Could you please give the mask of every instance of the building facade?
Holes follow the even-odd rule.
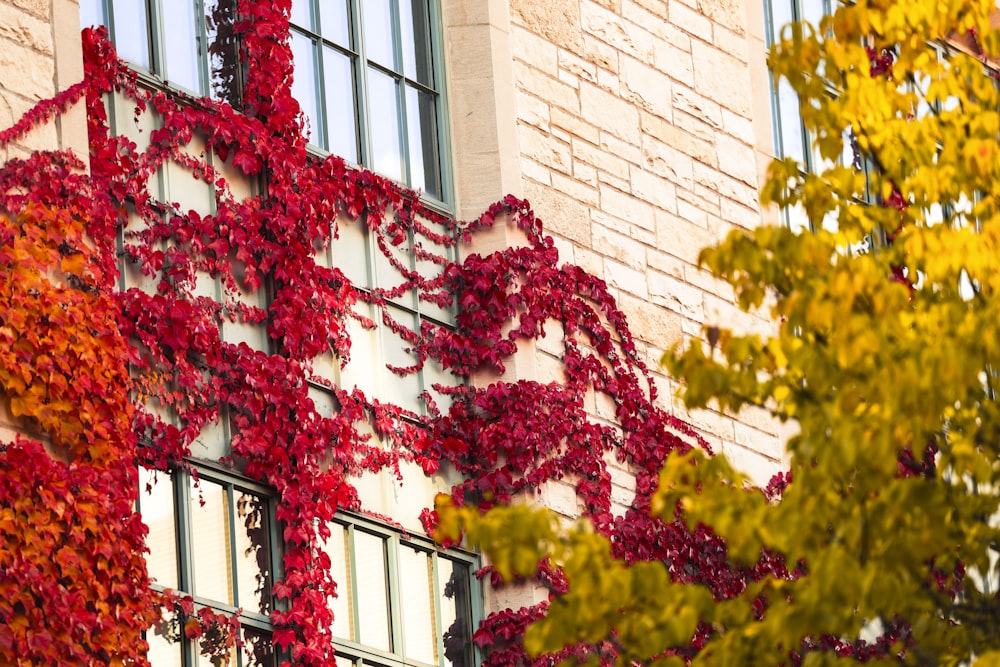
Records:
[[[388,243],[342,210],[335,237],[313,249],[316,265],[341,272],[363,295],[345,325],[353,360],[342,366],[335,351],[311,355],[316,381],[308,385],[315,412],[328,417],[345,407],[339,390],[359,389],[380,405],[401,406],[411,423],[431,410],[419,397],[425,390],[447,404],[436,385],[462,383],[432,364],[416,364],[411,334],[425,326],[454,327],[456,307],[417,297],[410,274],[431,278],[422,252],[439,240],[441,257],[458,259],[531,244],[512,220],[452,246],[447,220],[474,220],[508,193],[529,200],[563,262],[603,280],[634,337],[637,358],[649,366],[658,408],[691,424],[696,434],[762,485],[781,468],[781,432],[764,413],[687,413],[674,399],[676,383],[658,368],[661,354],[714,322],[749,330],[767,329],[767,321],[740,312],[731,293],[697,266],[698,251],[729,232],[777,220],[777,212],[761,210],[757,194],[787,112],[775,115],[764,51],[777,23],[803,16],[798,5],[758,0],[433,0],[405,2],[295,0],[291,5],[289,28],[294,80],[290,88],[304,115],[309,154],[318,160],[332,153],[417,191],[429,216],[401,242]],[[492,589],[471,575],[482,563],[474,552],[441,549],[424,539],[420,513],[461,477],[447,466],[432,474],[410,455],[384,470],[354,476],[361,512],[341,512],[330,524],[325,554],[339,597],[329,599],[337,665],[468,665],[482,657],[468,638],[485,614],[541,601],[543,588]],[[231,652],[240,665],[268,662],[273,638],[271,585],[287,567],[282,520],[271,507],[282,491],[251,474],[230,447],[240,419],[228,414],[200,424],[188,443],[189,469],[141,470],[138,508],[150,530],[148,568],[157,590],[185,591],[198,607],[236,615],[247,647]],[[84,78],[81,26],[102,25],[143,88],[190,100],[204,96],[238,110],[252,74],[239,41],[242,3],[200,0],[180,8],[163,0],[0,0],[0,127],[11,127],[40,100],[52,98]],[[143,185],[165,219],[173,213],[218,216],[224,200],[237,206],[274,187],[261,170],[237,168],[215,143],[196,134]],[[544,337],[525,337],[505,359],[503,373],[482,369],[470,375],[469,384],[565,382],[565,329],[552,324]],[[36,151],[70,149],[87,162],[87,111],[82,100],[4,144],[2,159],[24,158]],[[103,97],[111,133],[131,140],[137,155],[147,154],[169,115],[118,90]],[[195,639],[169,630],[147,633],[152,664],[193,664],[202,659]],[[201,281],[196,271],[186,298],[236,302],[250,309],[271,307],[262,291],[233,289],[217,276]],[[220,324],[220,339],[265,354],[281,339],[259,319]],[[571,477],[548,479],[536,490],[541,502],[570,518],[587,510]],[[624,515],[637,492],[633,467],[608,458],[611,512]],[[609,391],[588,393],[585,409],[594,423],[614,429],[621,415]],[[130,265],[125,249],[119,287],[156,292],[159,278]],[[0,434],[7,441],[28,427],[5,406],[0,413]],[[226,183],[191,176],[204,162]],[[142,203],[125,214],[142,231]],[[385,368],[422,366],[401,378]],[[386,436],[372,426],[374,442]]]

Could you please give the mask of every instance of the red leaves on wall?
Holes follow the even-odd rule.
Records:
[[[563,479],[572,484],[581,505],[627,560],[665,559],[678,580],[706,582],[720,598],[739,592],[753,574],[727,565],[724,544],[710,533],[650,519],[647,508],[658,470],[670,451],[706,445],[690,427],[658,407],[654,385],[606,284],[577,267],[558,264],[558,254],[527,203],[508,196],[471,223],[457,224],[424,207],[416,195],[366,170],[348,169],[340,158],[308,156],[298,104],[292,97],[287,0],[246,0],[236,26],[247,71],[242,114],[225,102],[177,97],[141,88],[130,68],[118,61],[102,29],[84,31],[85,81],[37,108],[0,137],[1,147],[80,99],[86,104],[90,146],[88,175],[70,154],[40,153],[0,169],[0,205],[15,218],[0,229],[0,380],[17,413],[29,417],[68,464],[48,457],[39,443],[21,439],[2,448],[5,470],[26,469],[26,475],[0,474],[0,516],[6,548],[0,552],[0,593],[0,662],[65,659],[94,664],[143,655],[141,632],[176,604],[188,618],[184,633],[211,636],[220,653],[232,646],[232,621],[196,616],[190,600],[150,594],[141,556],[144,529],[134,511],[137,463],[156,469],[185,466],[194,442],[211,424],[227,419],[233,436],[226,460],[275,490],[284,544],[283,579],[274,583],[273,641],[299,665],[329,665],[332,659],[329,558],[318,548],[337,509],[359,507],[349,476],[417,461],[429,474],[448,464],[462,474],[455,498],[485,506]],[[382,322],[411,345],[417,360],[402,376],[434,361],[454,374],[458,386],[441,387],[451,406],[430,406],[426,417],[333,384],[313,371],[314,359],[329,350],[342,365],[350,358],[350,320],[371,324],[359,307],[379,309],[412,292],[425,304],[459,305],[454,328],[425,323],[417,333],[385,316]],[[396,278],[396,284],[352,285],[345,264],[333,269],[318,261],[340,224],[363,225]],[[558,336],[560,378],[466,386],[461,380],[503,372],[518,348],[547,336]],[[504,666],[525,660],[516,638],[541,607],[490,615],[475,639],[494,646],[489,663]],[[493,224],[513,224],[526,236],[526,244],[454,263],[445,254]],[[155,186],[165,169],[185,172],[211,192],[211,205],[197,212],[163,199]],[[133,119],[114,117],[120,136],[113,136],[105,102],[113,95],[158,119],[142,148],[121,133]],[[609,462],[616,460],[637,474],[635,502],[615,517]],[[310,394],[310,384],[326,386],[337,409],[326,415]],[[257,347],[226,332],[240,327],[265,334]],[[119,257],[132,281],[144,284],[116,291]],[[437,270],[417,272],[397,260],[399,252]],[[222,172],[257,188],[239,196]],[[573,649],[607,655],[607,646]]]

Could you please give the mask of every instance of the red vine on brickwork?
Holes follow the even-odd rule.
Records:
[[[307,154],[300,109],[291,94],[292,63],[288,28],[289,0],[244,0],[234,27],[247,70],[242,110],[221,102],[149,90],[118,60],[102,29],[84,31],[85,81],[37,107],[0,137],[4,147],[79,101],[86,105],[89,137],[89,175],[69,152],[43,152],[7,163],[0,173],[0,204],[19,224],[4,230],[0,280],[22,291],[0,313],[0,336],[43,337],[61,325],[52,313],[42,314],[16,279],[18,260],[10,248],[46,247],[45,261],[68,275],[53,291],[64,298],[91,355],[72,362],[65,347],[51,353],[38,341],[0,358],[4,392],[22,405],[56,446],[65,436],[46,411],[71,409],[106,420],[86,425],[68,437],[68,464],[50,458],[38,442],[25,437],[3,446],[0,504],[5,550],[0,555],[0,625],[0,663],[49,663],[52,655],[90,665],[123,660],[144,664],[141,632],[161,616],[159,607],[177,605],[188,617],[183,632],[191,639],[229,627],[227,636],[212,640],[225,652],[236,629],[231,621],[194,611],[190,600],[151,594],[140,554],[144,530],[134,511],[137,463],[159,470],[185,466],[192,444],[206,426],[229,418],[233,433],[228,463],[275,489],[284,547],[283,578],[274,583],[273,642],[297,665],[332,665],[329,561],[318,547],[337,508],[359,508],[350,476],[416,461],[429,475],[443,465],[455,466],[465,480],[453,489],[456,499],[488,506],[565,477],[573,483],[583,508],[624,559],[665,561],[676,580],[706,583],[720,599],[742,592],[748,580],[770,573],[788,576],[779,559],[769,558],[750,571],[728,565],[725,545],[708,530],[654,520],[646,509],[660,468],[669,451],[706,445],[689,426],[657,407],[654,387],[607,286],[578,267],[558,264],[558,254],[526,202],[508,196],[470,224],[457,224],[424,207],[417,196],[363,169],[349,169],[338,157],[314,158]],[[313,358],[331,350],[343,364],[350,358],[349,321],[373,325],[355,311],[359,302],[380,306],[412,290],[428,303],[459,305],[454,329],[426,323],[415,333],[386,317],[383,323],[408,340],[419,361],[406,375],[432,359],[461,379],[501,370],[522,340],[538,339],[554,327],[564,334],[562,382],[510,382],[443,388],[452,405],[421,416],[313,375]],[[363,290],[315,258],[337,235],[337,219],[365,226],[387,258],[399,246],[441,269],[430,279],[399,266],[399,284]],[[491,614],[474,636],[494,666],[528,662],[516,638],[544,606]],[[179,165],[214,191],[213,213],[202,214],[156,198],[149,185],[165,164]],[[527,244],[454,263],[426,248],[450,248],[499,221],[522,229]],[[144,148],[111,132],[104,99],[116,94],[159,119]],[[629,465],[637,474],[636,500],[623,517],[611,514],[610,458]],[[211,161],[188,150],[194,139],[246,178],[267,182],[263,192],[240,200]],[[232,322],[266,327],[270,352],[224,340],[221,329]],[[44,375],[55,362],[72,394],[63,400],[49,392],[55,380],[18,379],[22,367]],[[119,260],[145,275],[153,288],[115,290]],[[323,417],[309,395],[309,382],[326,384],[337,400],[336,413]],[[586,402],[593,393],[607,397],[615,412],[606,423],[591,417]],[[222,300],[198,296],[198,281],[206,278],[222,285]],[[267,286],[267,306],[249,306],[243,297]],[[579,646],[570,653],[608,656],[611,646]],[[710,631],[706,626],[680,654],[692,655]],[[541,577],[556,591],[566,583],[543,569]],[[84,582],[81,566],[108,578]],[[368,423],[383,442],[374,444],[363,433]],[[79,274],[81,254],[90,273]]]

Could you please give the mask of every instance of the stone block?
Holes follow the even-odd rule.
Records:
[[[623,192],[609,186],[602,185],[600,189],[601,203],[601,209],[612,215],[628,221],[633,225],[647,229],[655,229],[655,219],[654,210],[651,205],[627,192]]]
[[[758,188],[757,177],[756,156],[753,147],[726,134],[717,134],[716,139],[716,146],[719,169],[724,173],[755,188]]]
[[[742,61],[747,61],[752,47],[741,28],[741,32],[735,32],[715,23],[713,33],[713,43],[716,47]]]
[[[580,94],[581,114],[598,127],[634,145],[638,145],[640,136],[638,111],[635,107],[619,97],[591,84],[583,82],[580,88]]]
[[[626,317],[633,335],[638,339],[652,342],[663,348],[668,348],[683,338],[680,315],[644,300],[624,293],[617,303]]]
[[[644,170],[637,165],[630,165],[630,173],[631,191],[633,195],[665,211],[672,212],[676,211],[676,185],[650,172]]]
[[[551,185],[552,181],[551,176],[551,172],[548,166],[540,164],[532,159],[522,156],[520,161],[521,169],[524,178],[531,179],[545,185]]]
[[[16,44],[20,44],[45,55],[53,56],[52,34],[50,26],[37,15],[33,15],[24,9],[19,9],[9,4],[0,3],[0,38],[7,39]]]
[[[525,195],[532,203],[536,213],[543,221],[546,229],[553,233],[560,234],[586,247],[591,247],[590,217],[587,208],[572,198],[549,187],[527,182],[525,182]]]
[[[561,128],[574,137],[582,139],[592,144],[597,144],[599,140],[599,130],[595,127],[581,118],[576,114],[570,113],[561,108],[555,107],[550,110],[550,121],[553,127]]]
[[[4,39],[0,43],[0,85],[7,87],[14,86],[18,95],[31,100],[49,99],[54,93],[54,62],[51,54],[43,54],[23,44]]]
[[[668,18],[671,23],[689,34],[707,42],[711,42],[712,36],[712,21],[702,13],[684,5],[678,2],[671,2],[668,7]]]
[[[746,12],[742,0],[696,0],[695,6],[699,12],[712,21],[741,36],[745,34]]]
[[[719,50],[710,44],[694,41],[692,45],[692,55],[696,74],[694,87],[697,92],[731,110],[745,116],[749,115],[751,104],[750,74],[747,63]]]
[[[636,270],[642,271],[646,270],[646,263],[647,247],[626,235],[595,223],[592,229],[594,250],[603,254]]]
[[[524,61],[516,60],[514,64],[514,75],[518,88],[527,91],[539,98],[546,100],[552,105],[560,107],[574,113],[580,113],[580,103],[578,91],[574,88],[534,68]]]
[[[547,167],[567,173],[571,173],[572,165],[570,146],[547,133],[538,130],[530,126],[521,124],[518,132],[521,149],[524,155]]]
[[[646,134],[642,139],[642,164],[648,170],[683,188],[693,188],[693,162],[691,158],[671,146]]]
[[[580,17],[584,32],[595,37],[619,51],[630,55],[644,62],[652,62],[655,50],[655,40],[653,35],[638,25],[623,20],[621,16],[590,0],[580,0]]]
[[[707,144],[714,145],[715,138],[717,130],[703,120],[682,111],[676,110],[673,116],[674,122],[677,128],[689,136]],[[714,158],[711,162],[714,165],[716,161]]]
[[[575,179],[564,176],[558,173],[552,172],[551,177],[552,187],[574,198],[581,203],[590,206],[597,206],[599,202],[598,190],[592,186],[581,182]]]
[[[671,93],[671,80],[665,74],[634,59],[623,55],[620,62],[621,68],[619,78],[622,97],[663,118],[670,118],[672,106]]]
[[[550,41],[541,37],[533,31],[538,30],[539,26],[514,26],[511,31],[511,45],[514,53],[523,59],[529,60],[534,67],[553,77],[558,77],[558,48]]]
[[[555,45],[579,52],[581,43],[581,21],[579,0],[548,0],[541,2],[534,0],[511,0],[511,17],[514,24],[536,31],[539,35]]]
[[[649,298],[649,294],[645,272],[634,269],[607,258],[604,263],[605,267],[605,280],[609,286],[616,288],[626,293],[645,299]]]
[[[558,66],[561,71],[565,71],[574,75],[582,79],[593,83],[597,81],[597,65],[593,62],[565,49],[558,50]]]
[[[548,104],[543,100],[523,90],[518,90],[516,94],[516,104],[518,119],[543,131],[550,131],[550,114]]]
[[[649,292],[653,303],[666,307],[690,319],[701,322],[705,320],[705,293],[701,290],[671,276],[654,271],[649,271],[648,277]]]

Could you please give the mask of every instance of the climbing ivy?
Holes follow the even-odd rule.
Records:
[[[118,59],[103,27],[83,30],[84,80],[36,107],[0,136],[0,146],[8,145],[77,104],[85,104],[90,147],[86,165],[69,152],[42,152],[8,162],[0,171],[0,205],[7,214],[0,238],[0,382],[24,433],[0,448],[0,516],[4,546],[0,556],[0,664],[145,664],[143,632],[175,608],[185,615],[184,632],[191,639],[211,634],[217,656],[233,645],[238,623],[194,607],[189,598],[151,592],[142,558],[145,529],[135,511],[137,464],[159,471],[190,467],[191,446],[205,429],[227,418],[232,430],[230,452],[221,462],[274,489],[283,543],[283,577],[274,584],[273,643],[293,665],[329,665],[333,659],[329,597],[336,589],[320,547],[338,508],[364,510],[350,479],[366,471],[398,471],[401,462],[416,462],[428,475],[447,465],[463,477],[451,492],[455,503],[484,507],[533,493],[547,481],[565,479],[573,483],[583,509],[620,559],[664,563],[672,579],[705,583],[718,600],[737,594],[763,570],[784,570],[779,560],[749,569],[729,565],[725,544],[707,529],[652,517],[648,509],[659,471],[670,452],[709,448],[691,427],[658,407],[655,387],[606,284],[577,267],[563,263],[528,203],[508,196],[471,222],[456,222],[424,206],[417,194],[334,156],[320,158],[307,152],[300,107],[291,94],[292,62],[288,28],[289,0],[242,0],[233,26],[245,72],[242,107],[141,85],[135,72]],[[444,406],[426,396],[426,415],[377,400],[357,388],[336,386],[312,367],[317,356],[331,351],[342,365],[350,363],[350,323],[389,327],[411,345],[417,364],[392,371],[405,376],[434,361],[455,376]],[[316,259],[338,235],[339,225],[363,226],[387,260],[402,249],[437,270],[414,272],[396,262],[399,283],[364,289]],[[491,665],[548,664],[554,657],[526,658],[519,637],[547,605],[490,614],[475,634]],[[562,335],[561,378],[546,383],[498,379],[518,346],[554,332]],[[413,332],[386,314],[378,324],[363,316],[361,306],[381,307],[411,291],[427,304],[458,307],[454,326],[426,323]],[[159,200],[151,185],[166,166],[182,168],[214,193],[210,214]],[[453,249],[496,223],[519,228],[526,241],[517,246],[452,262]],[[157,119],[142,148],[110,127],[107,102],[114,97]],[[613,515],[608,464],[614,459],[636,472],[636,499],[622,516]],[[232,323],[266,329],[267,351],[226,340],[221,331]],[[338,409],[325,416],[310,396],[310,382],[326,386]],[[262,187],[256,195],[237,197],[222,168]],[[556,592],[567,587],[563,573],[544,566],[532,575]],[[597,420],[587,409],[596,393],[615,406],[610,420]],[[586,642],[567,651],[576,655],[612,655],[613,645]],[[711,630],[699,624],[677,654],[695,653]],[[119,266],[144,275],[148,288],[120,287]],[[205,278],[221,285],[222,298],[202,297],[197,284]],[[246,296],[265,290],[267,305],[251,305]],[[437,518],[429,507],[422,516],[429,530]]]

